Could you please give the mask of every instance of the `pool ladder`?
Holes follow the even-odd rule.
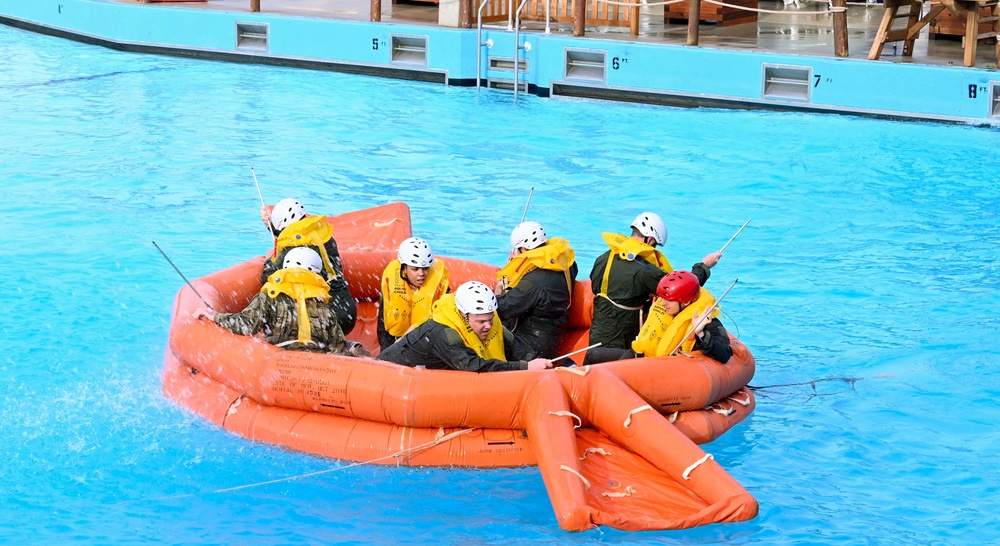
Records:
[[[525,74],[523,81],[524,86],[523,91],[528,92],[527,65],[527,59],[524,59],[524,67],[522,71],[521,52],[528,52],[532,49],[530,42],[526,41],[522,44],[520,41],[521,13],[527,3],[527,0],[521,0],[516,10],[513,10],[513,0],[508,0],[508,20],[507,31],[513,31],[515,48],[511,63],[513,72],[513,80],[512,85],[515,103],[523,80],[520,75]],[[481,0],[477,14],[477,73],[476,82],[477,90],[481,89],[483,56],[483,48],[487,48],[487,58],[489,58],[489,51],[495,45],[492,39],[482,41],[482,32],[483,28],[482,15],[486,5],[494,0]],[[546,33],[550,33],[549,18],[549,2],[546,2]],[[492,67],[501,67],[505,64],[503,59],[493,59],[492,66],[488,66],[487,70]]]

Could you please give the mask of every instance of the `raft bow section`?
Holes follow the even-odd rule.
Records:
[[[734,356],[726,366],[699,355],[628,360],[587,367],[482,374],[409,368],[371,359],[286,351],[254,338],[233,335],[207,321],[193,320],[193,312],[202,303],[186,285],[176,296],[163,374],[164,394],[221,427],[245,437],[327,457],[380,464],[482,467],[539,466],[560,527],[577,532],[602,524],[625,530],[680,529],[709,523],[750,520],[758,513],[756,500],[695,443],[709,443],[752,413],[756,401],[746,386],[754,374],[754,358],[739,341],[733,340]],[[351,292],[359,302],[359,321],[350,337],[377,352],[375,322],[381,274],[401,241],[410,236],[409,208],[397,203],[331,218]],[[259,291],[262,256],[194,281],[197,290],[219,311],[237,312]],[[593,299],[588,282],[578,282],[570,317],[571,330],[562,342],[566,352],[585,346]],[[468,280],[490,281],[497,267],[443,257],[455,285]]]

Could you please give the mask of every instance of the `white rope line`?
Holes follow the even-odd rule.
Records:
[[[682,474],[682,478],[685,480],[690,480],[689,476],[692,471],[709,460],[714,459],[713,455],[706,453],[706,455],[688,467]]]
[[[794,12],[782,10],[771,10],[755,8],[751,8],[727,3],[716,0],[702,0],[702,1],[721,6],[736,9],[760,13],[781,14],[789,15],[790,14],[798,15],[802,14],[811,15],[828,14],[835,13],[846,12],[848,8],[835,7],[829,10],[817,11],[800,11]],[[596,0],[600,1],[604,0]]]
[[[726,408],[720,404],[714,404],[708,408],[714,412],[721,415],[725,416],[729,416],[735,412],[735,408],[731,407],[730,408]]]
[[[115,504],[117,505],[139,501],[156,501],[192,497],[200,494],[211,493],[226,493],[266,485],[297,480],[366,465],[393,458],[397,458],[431,448],[442,443],[472,432],[477,429],[469,428],[443,435],[443,429],[439,429],[435,439],[429,442],[393,453],[388,455],[365,461],[353,463],[345,466],[332,468],[315,472],[227,488],[198,493],[193,493],[145,499],[138,499],[131,501],[123,501]]]
[[[599,3],[622,6],[644,7],[649,6],[665,6],[690,1],[688,0],[671,0],[660,2],[647,2],[644,0],[639,1],[641,2],[627,1],[603,0],[595,0]],[[621,306],[612,301],[612,303],[624,309],[633,310],[637,310],[640,308],[630,308]]]
[[[735,393],[727,397],[727,399],[733,401],[742,405],[743,406],[748,406],[750,403],[751,397],[749,393],[746,393],[746,400],[741,400],[735,397]]]
[[[630,427],[632,416],[636,413],[646,410],[651,410],[653,409],[649,404],[636,408],[630,411],[625,421],[624,422],[624,426],[626,429]]]
[[[560,367],[556,368],[556,371],[564,371],[576,374],[581,376],[585,376],[589,371],[590,367],[588,364],[587,366],[579,367],[575,366],[569,367]]]
[[[230,406],[226,414],[227,417],[234,414],[238,411],[238,407],[242,404],[242,402],[246,395],[240,395]]]
[[[632,495],[635,491],[632,486],[627,486],[624,492],[602,492],[602,497],[615,498],[628,497]]]
[[[380,228],[387,227],[397,222],[403,222],[403,220],[397,217],[390,220],[386,222],[380,222],[376,221],[371,223],[372,228]]]
[[[559,411],[553,412],[551,411],[547,413],[550,415],[564,417],[571,417],[576,420],[578,424],[574,425],[574,428],[578,428],[582,427],[582,420],[580,417],[569,411]]]
[[[797,15],[801,14],[814,15],[838,13],[847,11],[847,8],[835,7],[828,10],[818,11],[798,12],[783,10],[772,10],[753,8],[721,2],[717,0],[702,0],[709,3],[731,8],[747,11],[762,13],[779,14],[792,14]],[[670,5],[690,1],[688,0],[670,0],[662,2],[648,2],[641,0],[639,2],[631,1],[601,0],[596,0],[596,2],[605,4],[630,7],[663,6]],[[606,299],[619,308],[627,310],[635,310],[640,309],[623,306],[604,296]]]
[[[583,454],[583,455],[579,457],[579,460],[585,460],[589,454],[594,453],[599,454],[605,456],[611,456],[611,453],[607,451],[602,448],[591,447],[586,449]]]
[[[575,475],[580,478],[584,484],[586,489],[590,489],[591,485],[590,481],[586,478],[578,471],[566,465],[561,465],[560,469],[567,471]]]
[[[668,418],[669,423],[673,423],[678,419],[680,411],[674,411]]]

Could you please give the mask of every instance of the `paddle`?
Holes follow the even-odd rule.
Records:
[[[152,243],[174,269],[181,277],[184,281],[206,306],[210,310],[215,311],[212,307],[201,295],[172,261],[159,246],[154,240]]]
[[[737,278],[715,303],[707,313],[703,313],[701,319],[691,327],[674,349],[667,356],[674,356],[684,343],[692,334],[711,314],[720,304],[733,287],[739,282]]]

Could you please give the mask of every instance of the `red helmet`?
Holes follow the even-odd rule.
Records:
[[[698,298],[700,291],[700,284],[698,279],[693,273],[686,271],[676,271],[663,277],[658,284],[656,294],[663,299],[684,304],[693,302]]]

